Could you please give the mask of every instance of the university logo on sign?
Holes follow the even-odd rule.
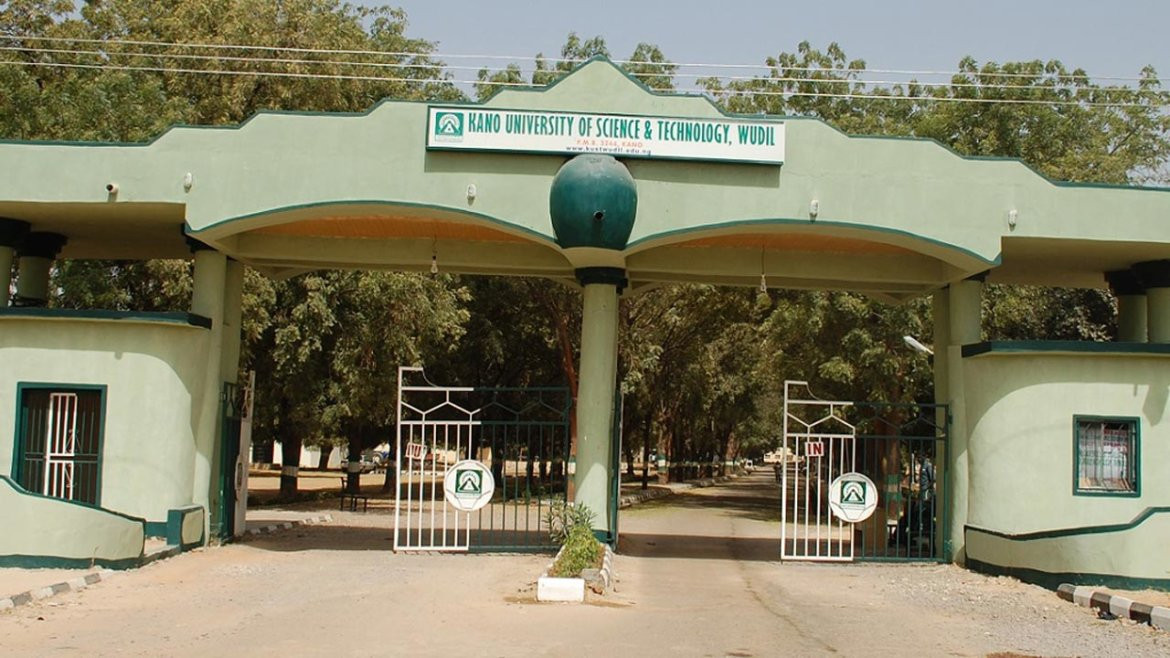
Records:
[[[479,496],[482,492],[482,472],[472,469],[461,469],[456,471],[456,495],[468,495]]]
[[[876,485],[865,475],[856,472],[842,474],[831,482],[829,492],[829,505],[832,516],[848,523],[855,523],[863,521],[871,516],[875,510],[878,502]]]
[[[866,504],[866,483],[862,481],[852,480],[843,482],[840,504],[844,506],[855,506],[864,507]]]
[[[435,113],[433,131],[435,139],[439,141],[461,141],[464,135],[464,115],[460,112],[439,112]]]
[[[490,469],[483,463],[473,460],[461,460],[448,469],[442,479],[446,502],[459,511],[470,512],[480,509],[489,503],[495,491],[495,483]]]

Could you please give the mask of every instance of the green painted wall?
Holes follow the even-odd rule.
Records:
[[[207,501],[193,501],[196,421],[201,394],[209,331],[188,325],[169,323],[0,317],[0,363],[4,364],[0,385],[0,474],[10,475],[14,450],[18,381],[70,384],[99,384],[107,386],[101,477],[103,507],[156,522],[165,522],[169,509]]]
[[[36,566],[36,559],[46,560],[42,566],[60,564],[62,560],[120,562],[138,559],[143,554],[145,523],[140,519],[133,519],[97,509],[21,492],[6,478],[0,479],[0,556],[26,556],[28,566]]]
[[[1170,480],[1164,476],[1170,460],[1170,420],[1167,416],[1170,387],[1170,357],[1158,355],[1012,352],[992,353],[962,359],[968,441],[969,486],[967,524],[1007,535],[1129,523],[1146,508],[1170,505]],[[1055,540],[1011,549],[1030,569],[1109,573],[1146,578],[1167,567],[1164,550],[1166,521],[1155,516],[1134,530],[1086,538]],[[1073,495],[1074,415],[1140,417],[1140,497]],[[1003,541],[982,540],[967,546],[967,557],[992,564],[1005,564],[1008,548]],[[1108,557],[1108,552],[1121,553],[1122,557]]]
[[[1062,579],[1073,580],[1075,585],[1116,582],[1121,579],[1133,581],[1132,586],[1154,586],[1163,589],[1170,588],[1170,563],[1166,556],[1166,542],[1170,534],[1170,514],[1156,514],[1132,528],[1122,531],[1086,534],[1019,541],[969,529],[966,538],[968,555],[978,562],[997,567],[1040,572],[1047,574],[1062,574]]]
[[[288,237],[236,244],[230,236],[246,229],[339,211],[339,206],[275,216],[274,211],[339,203],[398,204],[463,213],[475,221],[494,222],[536,241],[529,251],[509,256],[507,265],[556,257],[548,208],[549,184],[565,158],[553,156],[425,151],[426,104],[385,102],[364,115],[261,114],[236,129],[176,128],[146,146],[84,146],[0,143],[0,158],[23,163],[0,181],[0,212],[22,210],[5,202],[101,204],[104,213],[144,203],[170,207],[199,235],[232,255],[308,258]],[[863,236],[912,248],[957,267],[959,272],[939,271],[939,284],[985,269],[1001,255],[1001,238],[1043,238],[1163,243],[1165,217],[1170,216],[1170,194],[1157,191],[1055,185],[1014,161],[965,159],[928,140],[849,137],[816,120],[786,119],[787,156],[783,167],[629,159],[639,190],[638,218],[633,230],[631,254],[699,232],[746,231],[743,222],[769,221],[826,234]],[[595,61],[545,91],[505,90],[486,103],[490,107],[707,117],[722,116],[704,99],[651,94],[605,61]],[[382,250],[382,263],[399,267],[411,258]],[[116,180],[121,190],[111,207],[104,185]],[[481,254],[482,268],[504,268],[506,263]],[[421,240],[415,249],[429,260],[430,240]],[[813,198],[820,204],[815,223],[808,214]],[[1006,224],[1009,210],[1018,210],[1017,226]],[[353,254],[350,263],[369,267],[363,256]],[[182,184],[187,172],[194,178],[190,192]],[[471,183],[478,189],[473,201],[466,194]],[[474,268],[476,255],[469,255],[466,267]],[[318,242],[317,256],[330,247]],[[83,205],[61,211],[82,213]]]

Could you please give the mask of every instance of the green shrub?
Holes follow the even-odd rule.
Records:
[[[584,505],[580,505],[559,501],[551,504],[545,515],[545,520],[548,526],[550,539],[556,544],[561,545],[565,544],[573,529],[577,527],[583,527],[591,531],[593,521],[596,515],[591,509]]]
[[[600,568],[604,555],[604,549],[601,543],[595,538],[589,525],[576,525],[571,528],[565,541],[560,555],[549,574],[554,577],[577,577],[584,568]]]

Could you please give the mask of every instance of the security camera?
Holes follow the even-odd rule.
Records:
[[[106,189],[108,193],[112,195],[116,195],[119,190],[119,186],[115,183],[111,182],[106,185]]]

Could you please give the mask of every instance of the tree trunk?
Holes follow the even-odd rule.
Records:
[[[293,499],[298,494],[298,480],[297,476],[302,448],[302,441],[300,437],[294,437],[284,436],[282,443],[282,469],[280,483],[280,499]]]
[[[348,453],[347,460],[344,467],[346,471],[346,492],[356,493],[360,492],[360,467],[362,444],[360,436],[354,436],[352,433],[347,440],[347,449]],[[354,470],[349,467],[349,463],[358,462],[358,470]]]
[[[568,315],[562,307],[539,285],[530,285],[529,290],[539,301],[553,321],[557,336],[562,369],[568,386],[572,403],[569,410],[569,458],[575,457],[577,446],[577,412],[578,374]],[[573,478],[571,473],[567,479],[567,495],[571,501],[575,495]],[[559,466],[554,462],[554,476],[559,474]]]
[[[641,486],[642,489],[648,489],[648,477],[650,456],[650,447],[652,427],[652,414],[647,412],[643,424],[643,454],[642,452],[643,464]]]

